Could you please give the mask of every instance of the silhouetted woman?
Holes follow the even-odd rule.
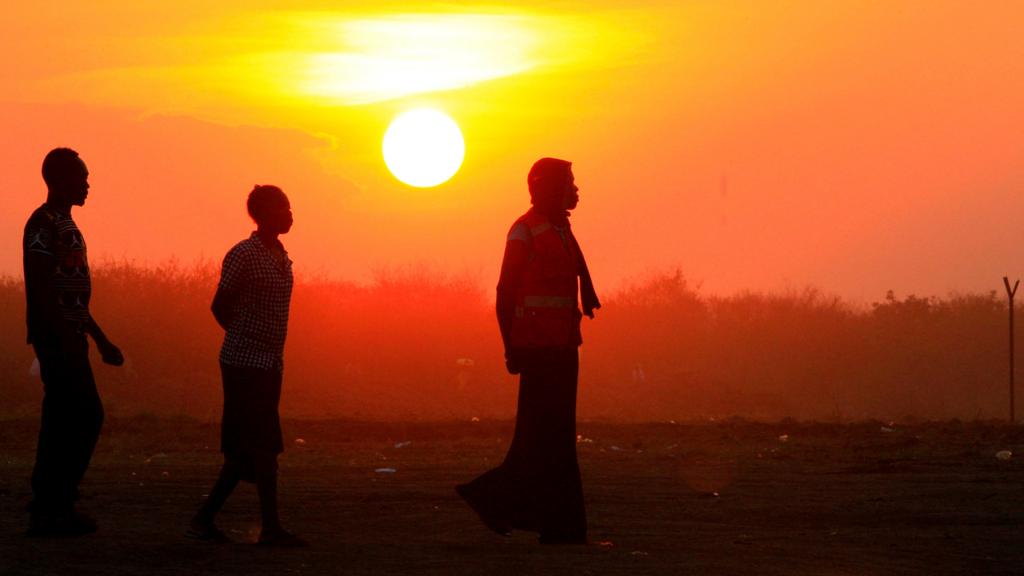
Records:
[[[227,537],[215,525],[213,519],[240,480],[256,482],[261,508],[262,527],[257,544],[271,546],[306,546],[305,541],[283,529],[279,520],[277,502],[277,456],[284,451],[278,409],[282,381],[284,348],[293,280],[292,263],[277,236],[289,232],[293,222],[289,200],[279,187],[264,185],[255,187],[248,196],[247,209],[258,228],[249,238],[238,243],[227,253],[212,308],[216,320],[226,331],[220,357],[224,396],[221,442],[224,461],[219,477],[205,502],[191,522],[187,535],[200,540],[227,541]]]
[[[533,207],[513,224],[508,234],[497,293],[497,313],[509,373],[521,375],[514,437],[504,462],[471,482],[456,487],[457,492],[474,509],[488,528],[505,536],[513,529],[539,532],[541,544],[584,544],[587,540],[586,518],[576,448],[575,418],[581,317],[584,313],[592,319],[594,310],[600,307],[580,248],[568,224],[569,211],[575,208],[579,199],[570,162],[546,157],[535,163],[527,177]]]

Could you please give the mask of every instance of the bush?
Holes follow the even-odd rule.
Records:
[[[1006,305],[995,295],[952,295],[946,299],[892,296],[870,306],[858,306],[813,289],[779,294],[745,293],[724,297],[703,296],[679,271],[652,275],[608,296],[595,321],[584,320],[579,409],[582,418],[665,420],[736,415],[761,419],[1001,418],[1006,412]],[[322,278],[298,278],[293,295],[282,406],[285,415],[399,420],[512,417],[515,409],[516,380],[505,372],[491,298],[474,280],[415,270],[389,270],[365,285]],[[109,262],[94,268],[93,312],[110,337],[122,347],[128,360],[121,370],[93,362],[106,407],[111,414],[187,415],[209,420],[220,418],[221,396],[217,356],[223,334],[208,311],[219,270],[210,262],[185,267],[174,262],[154,267]],[[30,374],[33,352],[24,343],[24,297],[20,278],[0,278],[4,354],[0,363],[0,415],[7,417],[36,412],[41,394],[38,377]]]

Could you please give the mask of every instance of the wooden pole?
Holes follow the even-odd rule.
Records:
[[[1011,424],[1015,424],[1015,387],[1014,383],[1015,367],[1015,358],[1014,354],[1015,350],[1014,339],[1014,296],[1020,282],[1018,278],[1011,289],[1009,278],[1004,276],[1004,285],[1008,294],[1009,308],[1009,420]]]

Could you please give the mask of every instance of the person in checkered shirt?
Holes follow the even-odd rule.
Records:
[[[258,184],[249,195],[246,208],[258,227],[249,237],[236,244],[225,256],[220,281],[212,305],[213,315],[226,332],[219,357],[224,391],[221,445],[225,460],[217,480],[207,499],[190,523],[187,535],[200,540],[227,541],[226,535],[215,526],[214,518],[240,480],[256,482],[263,524],[257,544],[269,546],[305,547],[306,541],[282,529],[277,507],[277,456],[284,450],[278,410],[283,370],[283,355],[293,281],[292,263],[278,236],[290,230],[293,220],[289,199],[279,187]]]

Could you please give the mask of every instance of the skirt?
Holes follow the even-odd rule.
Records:
[[[221,452],[228,456],[249,460],[254,454],[279,454],[283,452],[283,441],[278,409],[283,375],[280,371],[234,366],[221,363],[224,400],[221,434]]]

